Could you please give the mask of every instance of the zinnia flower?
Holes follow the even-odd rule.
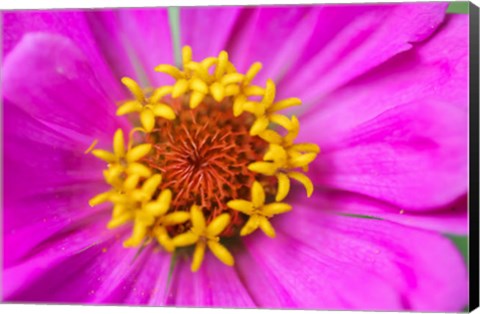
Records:
[[[466,234],[468,15],[446,15],[446,3],[385,5],[356,5],[271,8],[180,8],[180,38],[171,33],[167,9],[136,9],[75,12],[4,12],[3,91],[5,156],[4,265],[3,288],[5,301],[248,307],[375,310],[460,311],[468,302],[466,262],[444,233]],[[181,59],[173,54],[183,46]]]

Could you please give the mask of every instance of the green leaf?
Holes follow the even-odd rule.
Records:
[[[452,14],[468,14],[469,12],[469,2],[463,1],[454,1],[449,4],[447,11],[447,13]]]
[[[448,234],[449,235],[446,235],[456,246],[462,255],[466,263],[469,264],[468,251],[468,237]]]
[[[181,64],[181,58],[180,35],[180,31],[179,12],[179,8],[177,7],[168,7],[168,14],[170,27],[172,35],[173,43],[173,50],[175,63],[178,68]]]

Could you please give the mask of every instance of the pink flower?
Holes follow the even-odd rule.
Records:
[[[180,44],[191,46],[197,61],[226,50],[238,70],[244,73],[255,60],[265,65],[255,79],[262,84],[268,77],[276,81],[278,98],[297,96],[303,100],[299,141],[319,144],[321,151],[307,172],[317,188],[308,200],[302,187],[293,186],[288,201],[294,209],[271,220],[278,235],[273,240],[258,232],[226,243],[236,261],[233,267],[225,266],[208,252],[198,273],[190,272],[191,257],[180,255],[172,265],[171,255],[152,243],[140,254],[121,245],[132,229],[107,230],[111,206],[90,207],[87,200],[106,189],[102,176],[103,162],[83,152],[96,137],[107,148],[117,128],[131,129],[129,120],[115,115],[116,103],[131,97],[119,80],[126,75],[151,87],[169,83],[165,76],[151,71],[157,64],[174,64],[174,48],[166,9],[69,12],[28,12],[4,13],[4,53],[2,87],[4,110],[5,176],[3,293],[5,301],[144,304],[161,305],[377,310],[460,311],[468,302],[467,266],[451,241],[440,233],[467,234],[467,104],[468,17],[464,15],[445,15],[446,3],[327,6],[275,8],[180,8]]]

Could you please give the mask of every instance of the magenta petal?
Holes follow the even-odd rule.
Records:
[[[167,9],[161,8],[135,9],[131,8],[122,9],[95,11],[88,14],[88,19],[98,43],[106,57],[119,77],[128,76],[138,80],[144,87],[163,85],[171,81],[167,75],[155,72],[154,68],[160,64],[173,64],[173,49]]]
[[[311,204],[323,211],[330,211],[338,214],[359,215],[378,218],[422,229],[460,235],[466,235],[468,232],[468,200],[467,195],[463,195],[452,203],[429,211],[409,211],[393,205],[371,198],[358,194],[335,190],[324,190],[318,189],[311,198],[306,199],[302,191],[293,192],[295,196],[289,199],[290,202],[300,203],[303,207]],[[297,186],[294,190],[300,190]]]
[[[103,90],[89,60],[78,48],[74,43],[65,37],[43,33],[30,33],[26,34],[16,47],[6,58],[4,62],[2,86],[4,98],[18,106],[43,123],[69,137],[74,137],[80,142],[84,142],[87,148],[94,138],[107,139],[110,143],[112,135],[122,120],[117,118],[115,114],[116,107],[113,99],[108,97],[108,91]]]
[[[132,278],[132,284],[128,286],[123,285],[121,289],[129,291],[128,296],[120,303],[136,305],[143,304],[165,305],[164,296],[166,295],[171,254],[166,252],[159,248],[157,243],[154,243],[147,248],[141,254],[145,255],[143,258],[144,263],[140,266],[141,270],[138,275]],[[139,249],[132,249],[135,251]]]
[[[83,152],[85,143],[78,142],[76,137],[70,137],[46,126],[6,100],[4,104],[4,156],[3,163],[5,184],[4,191],[4,208],[3,235],[6,240],[5,246],[13,250],[5,250],[4,265],[8,266],[20,259],[39,243],[61,230],[76,220],[89,215],[101,209],[93,209],[88,206],[88,200],[93,196],[108,189],[107,185],[101,181],[101,170],[105,164],[90,154],[86,156]]]
[[[94,10],[85,12],[85,16],[92,31],[92,36],[95,40],[98,48],[100,50],[106,61],[110,66],[112,72],[117,81],[120,82],[121,78],[125,76],[129,77],[141,83],[146,83],[144,70],[139,62],[136,51],[132,50],[131,44],[128,42],[128,38],[121,32],[122,26],[119,22],[117,10]],[[125,93],[127,98],[130,94],[123,85],[122,89]]]
[[[99,257],[96,265],[102,269],[94,271],[101,276],[96,279],[101,282],[92,295],[90,302],[108,304],[127,304],[136,305],[140,304],[165,305],[165,298],[167,285],[171,254],[163,251],[155,244],[148,245],[140,253],[139,248],[125,249],[122,244],[124,237],[121,241],[117,241],[103,251],[103,256]]]
[[[252,63],[259,61],[263,64],[263,69],[257,76],[256,81],[263,82],[269,78],[280,80],[282,75],[288,71],[310,39],[315,30],[315,26],[321,17],[320,13],[323,7],[295,7],[264,7],[256,9],[248,9],[243,12],[239,23],[235,29],[232,40],[228,46],[234,64],[241,71],[246,71]]]
[[[5,178],[9,184],[6,186],[4,235],[9,249],[6,253],[5,260],[6,265],[12,265],[22,259],[35,246],[71,224],[73,220],[83,218],[96,211],[88,207],[88,199],[97,194],[106,190],[107,186],[100,181],[102,175],[99,171],[104,164],[91,155],[84,155],[84,151],[96,137],[110,144],[113,132],[119,125],[114,116],[115,107],[97,84],[96,77],[84,56],[72,42],[62,36],[39,33],[28,33],[18,44],[7,57],[5,61],[2,84],[4,101],[5,133]]]
[[[233,7],[204,7],[190,8],[186,7],[180,9],[180,24],[181,46],[188,45],[192,47],[194,60],[201,60],[207,57],[217,56],[219,52],[225,48],[231,35],[236,36],[232,32],[234,24],[240,16],[241,8]]]
[[[383,4],[368,6],[369,10],[360,13],[335,36],[321,47],[310,46],[309,49],[319,49],[307,63],[299,63],[281,85],[281,95],[290,96],[297,95],[301,97],[304,102],[310,104],[336,88],[402,52],[411,49],[413,43],[421,41],[429,36],[442,21],[448,4],[442,3],[432,3],[422,4],[413,3],[394,5]],[[315,52],[307,50],[304,61]],[[339,19],[344,19],[339,13]],[[350,10],[349,6],[343,10]],[[305,86],[309,87],[305,91]]]
[[[302,125],[299,141],[312,141],[320,145],[322,152],[311,168],[312,176],[318,184],[354,191],[385,200],[407,210],[430,209],[446,205],[466,193],[467,169],[468,44],[468,17],[461,15],[452,15],[434,36],[413,50],[398,56],[366,75],[340,89],[327,98],[301,119]]]
[[[64,10],[58,11],[53,10],[51,11],[22,11],[10,12],[3,14],[3,33],[5,36],[3,39],[3,52],[4,58],[28,33],[37,32],[62,35],[74,42],[78,50],[82,52],[91,63],[92,67],[99,79],[98,84],[103,86],[108,92],[110,96],[117,98],[122,98],[127,95],[118,82],[118,78],[115,78],[111,69],[112,64],[108,64],[104,58],[103,52],[99,48],[91,28],[87,20],[85,12]]]
[[[415,100],[423,100],[427,98],[439,99],[453,105],[468,108],[468,15],[449,15],[436,34],[426,41],[416,45],[413,49],[396,56],[392,59],[334,92],[314,106],[309,114],[304,116],[304,120],[311,119],[311,122],[324,128],[328,126],[329,132],[321,132],[318,136],[322,140],[330,135],[353,127],[361,122],[372,118],[392,107]],[[331,119],[341,119],[343,123],[332,123]],[[411,81],[414,76],[416,81]]]
[[[32,301],[79,302],[81,299],[71,298],[64,294],[65,299],[61,297],[56,297],[57,293],[62,294],[62,285],[68,286],[69,276],[76,272],[76,277],[83,278],[79,275],[81,267],[101,250],[102,245],[110,240],[115,234],[106,229],[106,224],[109,219],[108,213],[104,211],[81,218],[72,216],[72,221],[54,234],[29,250],[28,254],[24,256],[22,260],[14,266],[5,268],[3,275],[3,298],[10,301]],[[5,256],[11,254],[22,246],[21,242],[15,244],[10,241],[10,236],[5,236]],[[35,235],[31,234],[22,239],[27,244]],[[84,287],[77,287],[79,293]],[[43,227],[48,229],[48,223]],[[91,284],[85,281],[84,285]],[[71,289],[72,294],[77,293]]]
[[[463,109],[439,102],[426,99],[392,108],[366,122],[360,123],[353,128],[333,135],[328,142],[320,143],[322,150],[310,170],[310,177],[318,184],[360,193],[386,201],[407,210],[422,210],[436,208],[452,202],[467,191],[468,168],[467,155],[468,114]],[[302,129],[301,141],[320,142],[315,138],[320,126],[308,122]],[[341,125],[349,117],[338,116]],[[325,129],[327,134],[330,129]]]
[[[248,307],[256,307],[249,294],[245,288],[240,277],[239,277],[234,268],[224,265],[213,256],[211,252],[207,252],[201,267],[196,273],[192,273],[190,269],[191,259],[185,256],[179,255],[175,266],[175,270],[172,276],[172,282],[167,301],[169,305],[184,306],[239,307],[243,308]]]
[[[251,257],[250,261],[242,256],[238,261],[238,265],[251,293],[257,297],[257,304],[266,307],[275,307],[284,306],[316,309],[422,311],[459,311],[468,303],[468,277],[464,261],[453,244],[447,239],[437,234],[378,220],[329,215],[324,213],[318,208],[310,208],[296,204],[292,212],[280,216],[273,221],[278,236],[274,239],[270,239],[260,233],[245,238],[245,244]]]

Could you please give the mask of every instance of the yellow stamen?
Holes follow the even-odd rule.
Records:
[[[268,236],[271,238],[274,238],[276,234],[274,229],[269,221],[266,217],[259,217],[259,226],[262,231]]]
[[[271,122],[275,123],[279,125],[288,130],[292,128],[292,124],[290,120],[286,116],[278,114],[271,114],[269,117]]]
[[[117,157],[114,154],[104,150],[98,149],[94,149],[93,151],[92,149],[92,154],[98,158],[99,158],[109,163],[112,163],[117,161]]]
[[[147,226],[137,221],[134,225],[133,227],[133,231],[131,237],[124,241],[123,244],[124,247],[132,247],[140,245],[142,242],[147,233]]]
[[[220,83],[223,85],[226,85],[239,83],[244,79],[244,75],[240,73],[230,73],[225,75],[220,79]]]
[[[123,77],[121,80],[121,81],[129,90],[132,94],[137,100],[137,101],[141,103],[145,100],[143,91],[142,90],[138,84],[132,79],[128,77]]]
[[[95,139],[90,146],[86,149],[84,153],[87,154],[91,152],[95,147],[98,143],[98,139]]]
[[[146,166],[140,163],[134,162],[128,165],[126,170],[127,174],[131,174],[132,175],[134,174],[139,176],[140,177],[150,177],[151,175],[151,169]]]
[[[309,197],[312,195],[313,191],[313,185],[310,179],[305,175],[299,172],[289,172],[288,175],[289,177],[294,179],[301,183],[305,188],[307,193],[308,198]]]
[[[254,207],[259,208],[264,205],[265,199],[265,194],[264,190],[262,186],[258,181],[254,181],[254,182],[251,189],[251,194],[252,202]]]
[[[199,232],[203,231],[205,228],[206,223],[201,209],[200,207],[196,205],[192,205],[191,210],[191,218],[192,224],[195,229],[199,230]]]
[[[223,86],[218,82],[214,82],[210,87],[210,92],[215,100],[218,102],[220,102],[224,99],[225,95],[225,91]]]
[[[110,229],[116,228],[128,222],[133,219],[133,213],[129,212],[126,212],[116,217],[109,221],[107,228]]]
[[[270,108],[270,111],[275,112],[294,106],[298,106],[301,105],[301,100],[297,98],[289,98],[277,102],[273,104]]]
[[[158,102],[164,97],[171,93],[173,89],[173,86],[162,86],[154,91],[150,99],[151,103],[155,104],[156,103]]]
[[[261,216],[256,215],[252,215],[242,229],[241,228],[240,234],[241,236],[245,236],[250,234],[256,230],[257,229],[258,229],[260,221],[259,218]]]
[[[309,152],[318,154],[320,151],[320,149],[318,145],[310,143],[302,143],[300,144],[295,144],[291,146],[291,149],[301,152]]]
[[[260,161],[262,162],[255,162],[249,165],[248,169],[254,172],[270,176],[275,174],[278,168],[274,163],[266,162]]]
[[[279,173],[276,175],[278,182],[277,193],[275,198],[276,202],[280,202],[281,201],[287,196],[290,189],[290,181],[287,175],[283,173]]]
[[[141,144],[137,146],[132,148],[131,150],[127,152],[126,157],[127,162],[131,163],[139,160],[145,156],[150,152],[152,145],[150,144]]]
[[[211,221],[206,230],[206,233],[210,236],[215,237],[213,236],[217,236],[229,225],[230,221],[230,215],[228,214],[222,214]]]
[[[233,113],[235,117],[236,117],[240,116],[243,112],[244,110],[243,106],[245,103],[247,99],[246,96],[242,95],[238,95],[237,97],[236,95],[233,105]]]
[[[240,89],[238,85],[230,84],[232,85],[227,85],[225,88],[225,97],[235,96],[239,94],[240,93]]]
[[[317,154],[315,153],[306,153],[293,158],[292,159],[290,163],[291,163],[291,167],[295,168],[298,167],[303,167],[307,165],[313,161],[316,158]]]
[[[154,105],[152,110],[155,116],[164,118],[168,120],[174,120],[176,117],[175,113],[171,107],[165,104],[160,104],[162,103]]]
[[[273,103],[275,96],[276,92],[276,88],[274,82],[270,79],[268,79],[266,85],[265,92],[264,96],[262,100],[262,103],[270,105]]]
[[[233,200],[227,203],[227,206],[232,209],[239,211],[250,216],[250,218],[241,230],[240,235],[243,236],[247,235],[255,231],[256,229],[261,228],[266,235],[270,237],[275,237],[275,232],[267,218],[271,218],[272,216],[290,211],[292,208],[290,204],[275,202],[276,203],[265,204],[265,192],[262,186],[258,181],[254,181],[251,190],[251,202],[244,200]]]
[[[192,72],[202,80],[206,82],[210,82],[211,80],[211,78],[208,72],[207,68],[204,67],[201,63],[191,62],[186,65],[186,69],[190,70]]]
[[[262,211],[262,213],[266,216],[271,216],[281,214],[290,211],[292,208],[292,206],[286,203],[281,203],[275,202],[277,203],[271,203],[263,206]]]
[[[205,242],[198,242],[195,247],[195,249],[193,255],[191,267],[191,271],[194,272],[198,271],[204,258],[206,246]]]
[[[155,116],[153,112],[149,109],[145,109],[140,112],[140,120],[143,126],[147,132],[151,132],[153,130],[155,123]]]
[[[131,175],[127,177],[128,178],[124,181],[123,186],[124,190],[132,190],[136,188],[139,182],[140,176],[136,175]]]
[[[188,81],[184,79],[181,79],[177,81],[173,87],[172,93],[172,97],[175,98],[177,98],[181,96],[187,92],[189,86]]]
[[[236,199],[238,200],[232,200],[227,203],[227,205],[228,207],[241,212],[248,215],[252,215],[254,208],[253,204],[251,202],[244,200]]]
[[[154,229],[154,234],[157,240],[163,247],[167,252],[173,252],[175,249],[175,245],[174,245],[172,240],[169,236],[167,231],[162,225]]]
[[[89,200],[89,205],[92,207],[108,201],[111,196],[112,192],[110,191],[106,191],[108,192],[101,193],[95,196]]]
[[[162,176],[159,174],[155,174],[144,182],[141,190],[143,194],[143,200],[145,201],[150,200],[153,194],[162,181]]]
[[[172,239],[174,245],[178,247],[189,246],[196,243],[200,237],[195,234],[191,232],[187,232],[179,235]]]
[[[249,85],[251,82],[261,69],[262,68],[262,64],[259,62],[255,62],[255,63],[251,65],[245,76],[244,86],[245,85]]]
[[[182,60],[183,66],[184,66],[192,61],[192,50],[190,46],[184,46],[182,49]]]
[[[233,266],[234,264],[234,259],[230,252],[222,245],[219,243],[215,241],[208,241],[207,244],[209,248],[216,257],[225,264],[229,266]]]
[[[260,137],[269,143],[274,144],[281,144],[283,140],[282,136],[278,133],[272,130],[267,129],[259,134],[258,136]]]
[[[192,79],[190,82],[190,90],[198,92],[202,94],[207,94],[209,90],[208,87],[208,85],[202,80],[198,78],[192,78]]]
[[[263,117],[259,118],[255,121],[250,130],[250,135],[254,136],[259,134],[266,130],[268,126],[269,122],[267,118],[266,117]]]
[[[155,71],[164,73],[169,75],[175,79],[177,80],[180,79],[184,78],[184,74],[178,69],[174,66],[166,64],[162,64],[155,67]]]
[[[244,92],[246,96],[263,96],[265,92],[265,90],[261,87],[253,85],[250,85],[244,89]]]
[[[190,218],[190,213],[188,212],[176,212],[166,215],[163,219],[163,224],[166,226],[170,226],[180,224],[185,222],[189,220]]]
[[[133,101],[128,101],[124,103],[117,109],[116,114],[120,116],[134,112],[139,112],[141,111],[143,107],[141,103],[136,100],[131,100]]]
[[[223,75],[226,69],[226,68],[228,61],[228,55],[226,51],[221,51],[219,54],[217,63],[217,67],[215,71],[215,76],[217,80],[222,78]]]
[[[122,157],[125,155],[125,146],[124,137],[122,129],[118,129],[115,133],[113,143],[114,153],[116,156],[121,158]]]
[[[233,258],[226,248],[220,245],[218,235],[221,234],[230,222],[230,218],[229,214],[222,214],[211,221],[207,227],[201,208],[197,205],[192,205],[190,212],[190,216],[192,224],[193,225],[190,231],[179,235],[173,238],[172,241],[175,246],[188,246],[196,243],[191,266],[191,270],[195,272],[198,270],[203,260],[205,251],[206,245],[210,248],[215,256],[224,263],[228,265],[233,265]]]
[[[212,66],[217,62],[217,58],[213,57],[208,57],[201,61],[202,68],[203,66],[205,69],[209,69]]]
[[[190,102],[189,106],[190,106],[191,109],[194,109],[200,105],[200,104],[203,100],[205,96],[206,95],[202,93],[197,91],[193,91],[191,95]]]

